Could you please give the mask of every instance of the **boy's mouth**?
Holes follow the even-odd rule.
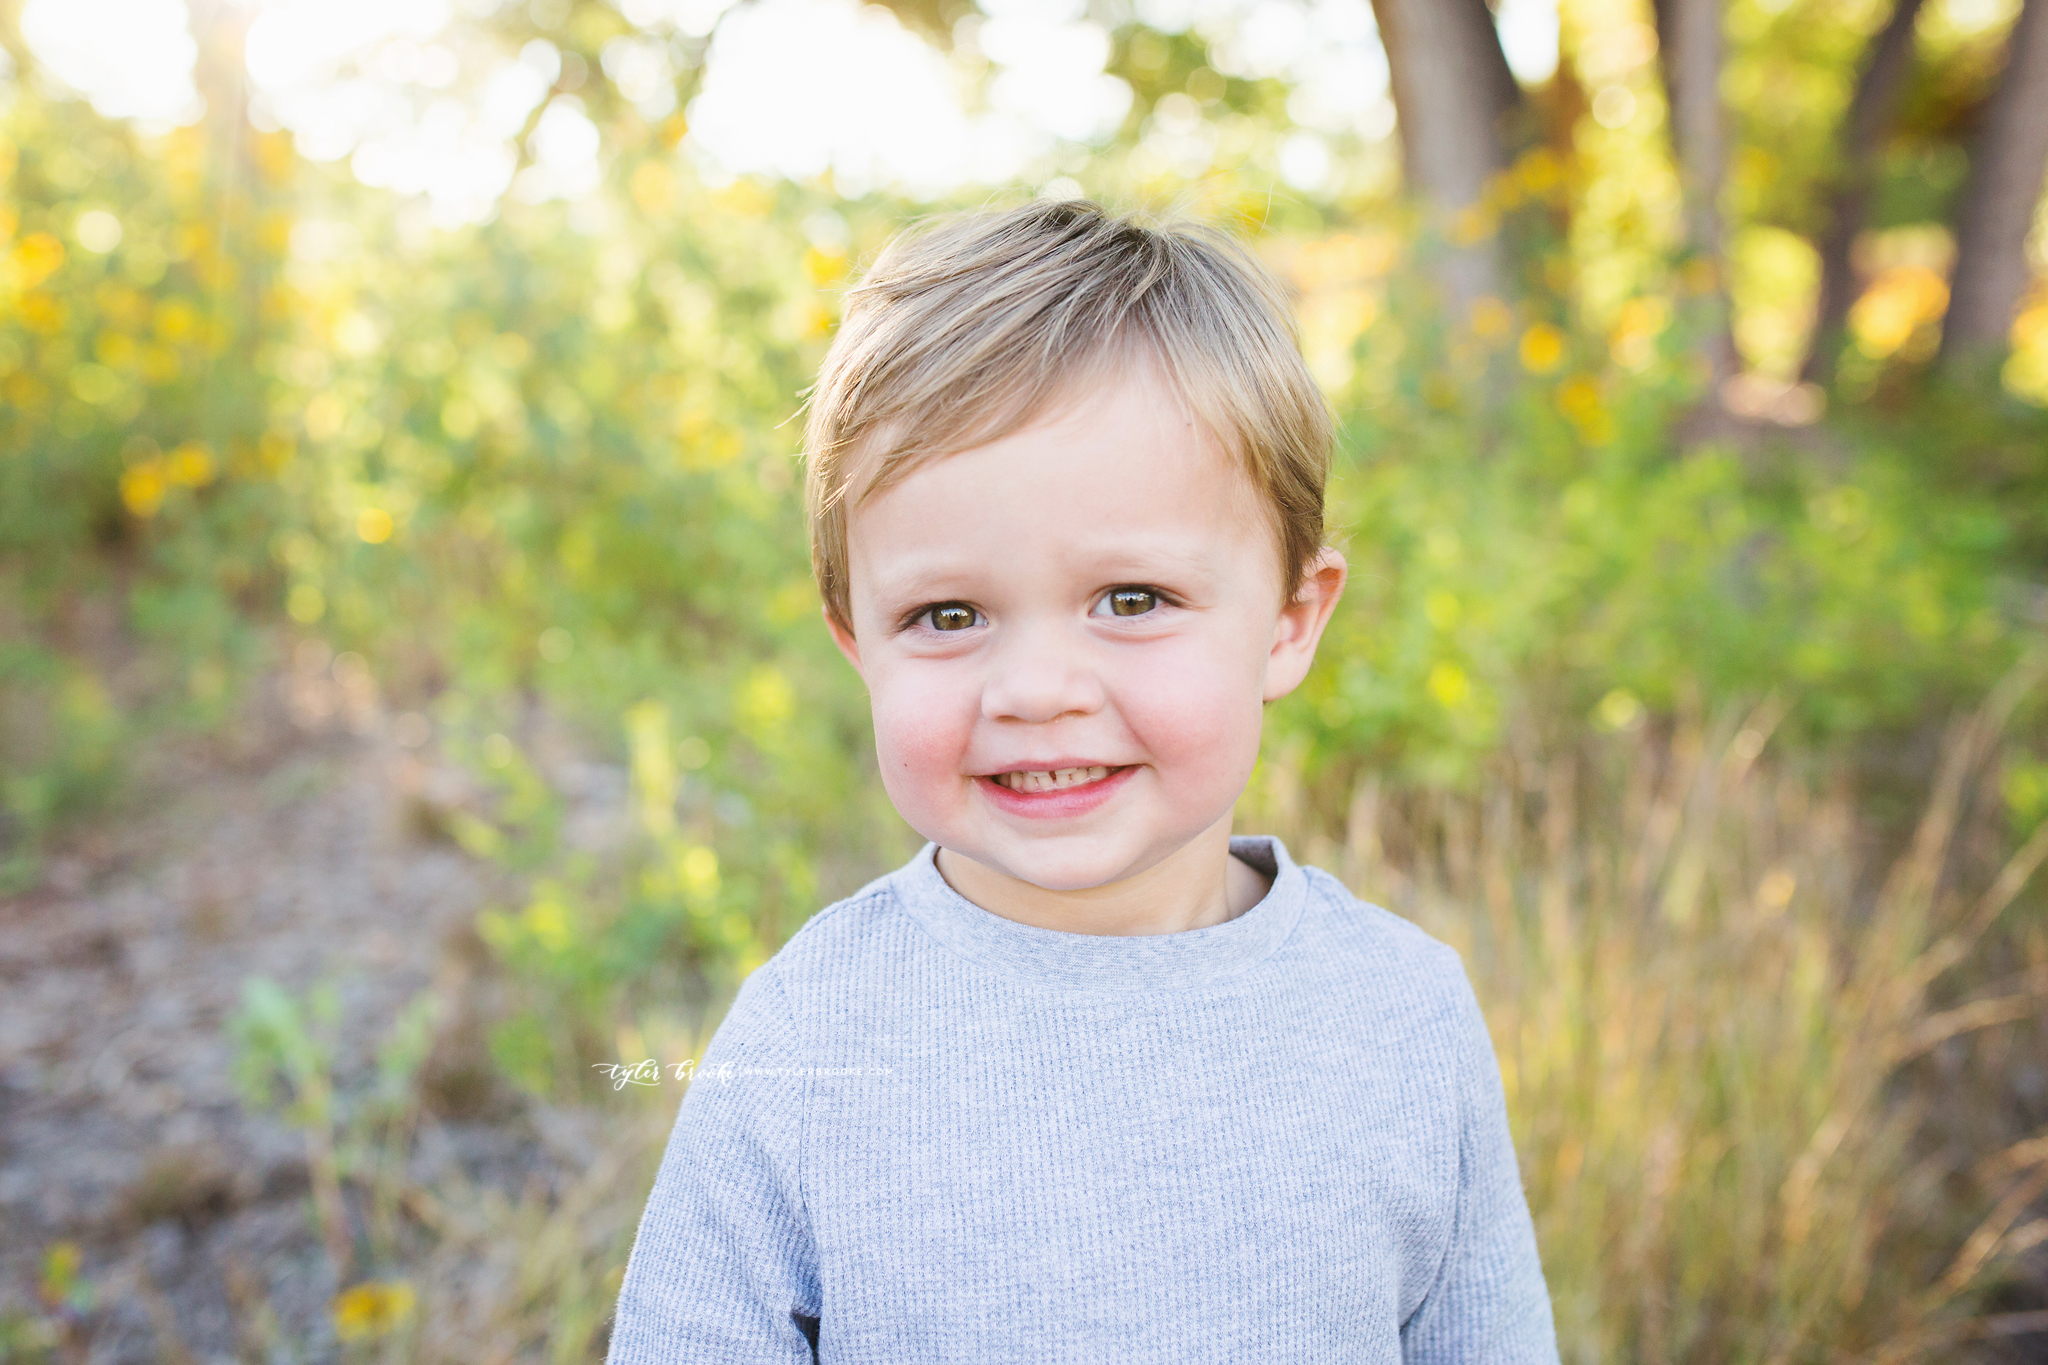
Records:
[[[1123,771],[1123,766],[1098,766],[1070,767],[1039,771],[1018,770],[990,775],[990,780],[1013,791],[1028,794],[1056,791],[1081,786],[1100,781],[1113,773]]]

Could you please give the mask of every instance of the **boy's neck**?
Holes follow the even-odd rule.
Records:
[[[1147,936],[1181,932],[1219,925],[1248,911],[1264,897],[1271,883],[1263,874],[1229,852],[1229,816],[1152,867],[1115,883],[1074,891],[1049,890],[1002,873],[943,847],[936,852],[936,867],[948,884],[968,901],[1006,919],[1056,931],[1096,935]]]

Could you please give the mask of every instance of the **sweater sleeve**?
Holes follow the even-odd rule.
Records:
[[[1404,1365],[1555,1365],[1558,1359],[1552,1311],[1509,1128],[1500,1072],[1485,1020],[1461,965],[1454,969],[1458,999],[1456,1022],[1461,1123],[1458,1190],[1453,1229],[1436,1282],[1402,1330]]]
[[[815,1249],[799,1179],[807,1073],[783,989],[768,968],[749,976],[708,1047],[684,1097],[636,1235],[620,1291],[607,1365],[811,1365],[820,1311]]]

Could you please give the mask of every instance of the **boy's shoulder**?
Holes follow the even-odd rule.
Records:
[[[1409,919],[1354,895],[1338,878],[1319,868],[1306,866],[1311,892],[1295,947],[1304,978],[1339,993],[1360,1023],[1416,1037],[1442,1036],[1443,1029],[1464,1037],[1484,1028],[1478,1002],[1460,952]]]
[[[1354,894],[1340,879],[1320,867],[1302,865],[1311,888],[1310,901],[1303,923],[1310,933],[1330,937],[1357,951],[1419,970],[1463,976],[1463,961],[1455,948],[1430,934],[1417,923]]]
[[[915,925],[898,900],[893,887],[896,872],[879,876],[851,894],[816,911],[762,967],[786,978],[809,979],[836,967],[845,967],[854,955],[884,952],[901,952],[904,946],[892,933]]]
[[[1315,964],[1320,968],[1344,967],[1359,975],[1402,985],[1404,995],[1469,990],[1459,952],[1407,918],[1358,897],[1334,875],[1313,865],[1299,864],[1298,873],[1303,879],[1300,916],[1274,958]],[[898,892],[905,868],[877,878],[814,914],[762,968],[790,987],[869,974],[921,951],[942,951]]]

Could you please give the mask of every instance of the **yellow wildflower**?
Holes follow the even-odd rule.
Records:
[[[182,443],[166,456],[165,475],[171,484],[188,487],[199,487],[211,481],[214,476],[216,467],[214,457],[205,445],[195,440]]]
[[[358,1284],[336,1296],[330,1305],[336,1336],[343,1341],[368,1340],[387,1335],[409,1317],[415,1307],[416,1295],[411,1285],[404,1281],[383,1281]]]
[[[124,504],[133,515],[145,519],[154,515],[161,507],[167,488],[161,461],[152,460],[128,469],[121,475],[118,486],[119,494]]]
[[[1464,670],[1454,663],[1440,662],[1431,669],[1426,682],[1426,688],[1432,698],[1446,709],[1457,709],[1469,696],[1471,689],[1470,681]]]
[[[1565,336],[1557,327],[1546,323],[1537,323],[1525,331],[1521,339],[1519,351],[1522,365],[1531,373],[1544,374],[1554,370],[1563,362],[1565,350]]]
[[[24,237],[11,253],[15,285],[23,290],[32,289],[60,267],[66,255],[61,242],[49,232],[37,232]]]

